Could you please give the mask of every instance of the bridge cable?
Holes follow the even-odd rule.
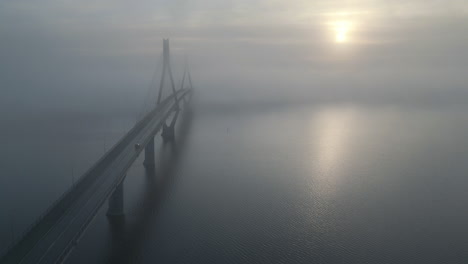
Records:
[[[158,74],[160,70],[162,60],[161,59],[163,55],[161,52],[160,54],[156,64],[155,69],[153,73],[151,81],[150,81],[142,107],[137,116],[137,120],[135,121],[138,121],[143,117],[147,110],[146,108],[149,101],[150,105],[152,101],[152,92],[156,92],[155,87],[156,89],[156,80],[158,76]]]

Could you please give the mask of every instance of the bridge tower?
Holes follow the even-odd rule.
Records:
[[[174,138],[174,127],[178,116],[179,108],[179,99],[178,99],[170,61],[170,54],[169,39],[163,39],[163,68],[161,77],[159,90],[156,104],[159,105],[162,98],[162,94],[166,78],[166,75],[168,75],[172,91],[174,95],[176,102],[176,112],[170,125],[169,126],[165,123],[163,124],[161,137],[162,135],[164,142],[172,141]],[[154,138],[149,141],[145,148],[145,158],[144,163],[145,167],[150,168],[154,168],[155,163],[154,144]]]
[[[170,61],[170,56],[169,39],[163,39],[163,67],[162,74],[160,82],[160,88],[158,93],[157,104],[158,105],[160,104],[161,100],[162,93],[163,87],[165,83],[165,79],[166,73],[169,75],[171,87],[175,97],[176,102],[178,102],[178,100],[176,92],[175,83],[173,77]]]
[[[179,112],[179,103],[177,95],[177,91],[176,91],[171,68],[170,60],[169,39],[165,39],[163,42],[163,69],[157,103],[160,103],[162,91],[164,83],[164,77],[167,70],[170,78],[172,90],[176,103],[175,115],[174,116],[169,126],[164,122],[161,135],[164,142],[169,142],[174,140],[175,136],[175,124],[177,120]]]
[[[188,89],[193,89],[193,87],[190,72],[188,69],[188,65],[187,60],[186,58],[185,63],[184,71],[183,75],[180,89],[184,89],[185,88],[185,84],[186,78],[188,81]],[[188,101],[186,97],[183,97],[184,107],[186,103],[187,104]],[[191,93],[190,96],[192,95]]]

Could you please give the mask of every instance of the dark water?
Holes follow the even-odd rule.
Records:
[[[197,107],[192,118],[182,122],[176,144],[162,145],[159,135],[156,142],[157,164],[155,172],[144,170],[141,156],[129,170],[125,183],[126,218],[108,221],[103,207],[69,258],[68,263],[382,263],[465,263],[468,259],[468,138],[468,109],[463,107],[429,108],[380,107],[349,105],[326,105],[313,107],[294,107],[226,109]],[[71,184],[71,166],[78,176],[104,151],[103,137],[112,145],[134,121],[127,117],[115,116],[105,125],[100,121],[110,119],[106,116],[96,120],[83,116],[80,122],[60,123],[61,133],[54,136],[49,133],[56,122],[35,124],[44,130],[31,133],[32,127],[15,123],[23,132],[10,131],[8,136],[15,140],[3,140],[1,190],[1,203],[2,213],[1,236],[3,245],[7,245],[20,229]]]

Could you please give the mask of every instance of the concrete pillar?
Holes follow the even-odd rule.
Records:
[[[145,148],[145,159],[143,164],[147,167],[154,167],[155,163],[155,159],[154,142],[154,136],[148,143],[146,147]]]
[[[175,127],[176,126],[172,125],[169,126],[164,123],[161,135],[162,137],[164,142],[169,142],[174,140],[175,136]]]
[[[109,198],[108,203],[108,208],[107,215],[110,216],[120,216],[124,215],[124,199],[123,180],[116,188],[112,194]]]

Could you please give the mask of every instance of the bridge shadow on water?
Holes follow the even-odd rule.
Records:
[[[190,111],[186,111],[178,128],[176,138],[173,142],[163,143],[160,147],[159,153],[156,153],[157,160],[155,167],[145,168],[146,178],[144,192],[137,203],[137,208],[133,208],[132,221],[127,221],[125,216],[108,218],[111,232],[111,243],[110,250],[106,263],[140,263],[140,250],[145,240],[149,230],[157,220],[157,216],[166,194],[174,183],[175,179],[177,166],[181,159],[186,144],[186,140],[192,125],[193,113]]]

